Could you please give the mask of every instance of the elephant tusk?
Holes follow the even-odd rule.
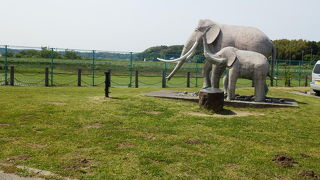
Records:
[[[196,41],[190,50],[184,55],[176,59],[171,60],[167,60],[159,58],[156,58],[160,61],[167,62],[177,62],[187,59],[185,58],[189,58],[194,55],[194,52],[198,44],[198,41]]]

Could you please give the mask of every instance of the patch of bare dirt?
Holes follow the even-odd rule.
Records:
[[[8,173],[12,174],[16,173],[17,169],[17,167],[13,165],[6,165],[2,164],[0,165],[1,171],[2,169],[4,173]]]
[[[309,158],[311,156],[304,153],[300,153],[300,156],[304,158]]]
[[[151,114],[158,115],[156,114],[161,114],[161,112],[159,111],[141,111],[142,113]]]
[[[229,164],[225,166],[226,168],[231,169],[235,169],[239,167],[239,165],[237,164]]]
[[[97,129],[102,127],[102,124],[98,123],[93,123],[95,124],[90,124],[83,127],[86,129]]]
[[[303,170],[298,173],[299,176],[302,176],[309,179],[319,179],[318,175],[316,174],[315,173],[313,170]]]
[[[27,146],[32,149],[41,149],[46,147],[48,145],[40,144],[28,144]]]
[[[107,98],[104,96],[92,96],[94,97],[89,97],[89,100],[94,103],[97,104],[102,103],[106,101],[111,99],[112,98]]]
[[[131,143],[127,142],[120,142],[122,143],[118,143],[117,146],[117,147],[121,149],[135,146]]]
[[[225,114],[208,114],[197,112],[187,112],[186,114],[194,116],[205,117],[221,117],[226,118],[237,117],[250,116],[265,115],[261,113],[248,112],[242,111],[232,111],[231,113]]]
[[[123,122],[119,121],[112,121],[111,123],[114,125],[119,125],[123,124]]]
[[[290,167],[297,166],[298,164],[298,163],[294,161],[293,157],[290,156],[286,154],[277,154],[273,157],[272,161],[276,162],[279,165],[283,167]]]
[[[202,141],[198,139],[191,138],[187,140],[186,139],[185,143],[190,145],[197,144],[201,144],[202,142]]]
[[[156,140],[156,137],[152,136],[148,136],[146,137],[145,138],[145,139],[153,141]]]
[[[59,106],[66,105],[66,103],[58,102],[45,102],[41,104],[44,104],[55,105]]]
[[[2,127],[11,126],[9,124],[1,123],[0,122],[0,127]]]
[[[27,115],[25,115],[21,116],[21,120],[27,120],[35,117],[35,115],[29,114]]]
[[[7,161],[11,162],[24,161],[29,159],[33,156],[26,154],[21,155],[13,156],[7,159]]]
[[[84,158],[77,160],[77,161],[70,165],[64,167],[65,170],[71,171],[79,173],[86,174],[90,172],[90,168],[92,167],[92,160],[85,158]]]

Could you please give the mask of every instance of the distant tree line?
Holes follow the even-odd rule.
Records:
[[[7,53],[2,48],[2,56],[12,57],[17,58],[46,58],[65,59],[82,59],[82,58],[76,51],[72,50],[66,50],[62,52],[56,51],[50,51],[52,50],[45,47],[42,47],[41,50],[27,49],[29,50],[8,50]]]
[[[320,60],[320,42],[313,41],[299,40],[295,40],[281,39],[279,40],[274,40],[273,42],[277,49],[277,59],[294,60]],[[182,45],[175,45],[173,46],[159,46],[151,47],[139,54],[140,59],[146,58],[147,59],[154,60],[158,57],[169,59],[172,57],[179,57],[183,47]],[[203,47],[199,46],[197,50],[195,55],[192,60],[195,61],[201,62],[204,60],[203,53]]]
[[[320,60],[320,42],[312,41],[300,40],[296,40],[280,39],[278,40],[274,40],[273,42],[277,49],[277,59],[292,60]],[[131,53],[109,52],[95,52],[95,58],[100,59],[130,60],[130,59],[144,61],[142,60],[151,61],[157,61],[157,58],[161,58],[170,59],[179,57],[182,51],[183,45],[175,45],[171,46],[157,46],[151,47],[147,49],[140,53],[133,53],[131,57]],[[87,59],[92,58],[93,52],[80,52],[72,50],[59,51],[55,51],[51,52],[51,49],[45,48],[47,47],[42,47],[41,50],[19,49],[10,49],[6,55],[4,49],[5,48],[0,48],[0,52],[2,56],[7,55],[7,57],[24,58],[45,58],[66,59]],[[203,55],[203,47],[199,46],[191,60],[195,62],[203,62],[205,59]]]
[[[277,48],[277,58],[280,59],[302,60],[319,60],[320,58],[320,40],[319,42],[313,41],[308,41],[300,39],[301,40],[295,40],[281,39],[279,40],[274,40],[273,42],[274,44]]]

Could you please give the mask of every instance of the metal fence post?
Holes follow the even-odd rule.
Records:
[[[49,69],[47,66],[45,69],[45,86],[48,87],[49,85]]]
[[[298,77],[299,84],[299,88],[301,85],[301,62],[299,60],[299,79]]]
[[[11,66],[10,71],[10,85],[13,86],[14,86],[14,66]]]
[[[139,86],[138,73],[138,71],[135,71],[135,88],[138,88]]]
[[[166,86],[166,72],[164,71],[162,71],[162,88],[165,88]]]
[[[198,62],[196,62],[195,65],[195,87],[198,87]]]
[[[305,87],[309,86],[308,85],[308,75],[306,73],[305,78]]]
[[[270,86],[272,87],[274,84],[273,85],[274,71],[274,62],[275,60],[274,59],[275,57],[271,59],[271,72],[270,76],[271,76]]]
[[[187,82],[186,87],[189,88],[190,88],[190,72],[187,72]]]
[[[105,72],[105,97],[109,97],[109,93],[110,81],[110,72]]]
[[[129,79],[130,83],[129,81],[129,87],[132,87],[132,76],[133,64],[132,60],[133,62],[133,54],[134,53],[130,52],[130,63],[129,68],[130,78],[129,76],[130,80]]]
[[[81,76],[82,70],[80,69],[78,69],[78,86],[81,87]]]
[[[92,86],[95,86],[95,50],[93,50],[92,53]]]
[[[50,76],[51,86],[54,86],[53,79],[53,70],[54,56],[54,48],[51,48],[51,70],[50,74],[51,78]]]
[[[276,60],[276,86],[278,86],[279,70],[278,63],[278,60]]]
[[[5,61],[4,64],[5,62],[4,67],[5,72],[4,70],[5,74],[3,75],[5,75],[4,80],[5,85],[8,85],[8,58],[7,60],[8,56],[8,48],[7,47],[9,46],[5,45],[5,54],[4,59]]]

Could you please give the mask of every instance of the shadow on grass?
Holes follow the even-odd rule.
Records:
[[[114,97],[104,97],[107,99],[121,100],[124,100],[126,98]]]
[[[216,114],[223,115],[236,115],[236,113],[232,111],[227,109],[224,109],[219,112],[216,112]]]

